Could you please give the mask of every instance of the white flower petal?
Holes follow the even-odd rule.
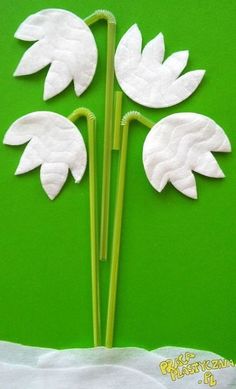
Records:
[[[42,185],[49,198],[52,200],[56,197],[61,190],[67,178],[68,172],[68,166],[64,163],[43,163],[40,170],[40,177]]]
[[[59,9],[49,9],[38,12],[26,19],[19,28],[16,34],[17,38],[25,40],[32,40],[39,39],[24,55],[15,72],[16,76],[26,75],[34,73],[51,63],[52,63],[48,76],[46,79],[44,99],[48,99],[56,95],[66,88],[73,79],[75,82],[75,89],[77,96],[85,91],[91,83],[95,73],[97,64],[97,49],[95,40],[91,31],[84,21],[71,12]]]
[[[14,36],[18,39],[26,41],[34,41],[39,40],[43,38],[45,33],[44,32],[43,27],[44,23],[46,20],[45,16],[41,13],[37,13],[37,14],[30,15],[18,28]]]
[[[48,72],[45,82],[44,89],[44,100],[47,100],[53,97],[63,91],[71,82],[73,78],[73,77],[68,67],[64,62],[60,61],[53,61]]]
[[[137,24],[134,24],[126,33],[122,38],[118,46],[116,51],[115,62],[115,66],[118,67],[121,73],[131,71],[135,69],[140,61],[141,57],[142,41],[142,36]]]
[[[39,71],[49,64],[51,60],[49,52],[49,49],[47,45],[45,45],[45,42],[40,41],[35,43],[26,51],[18,65],[14,73],[14,77],[15,76],[29,75]]]
[[[218,178],[224,178],[225,176],[214,157],[210,152],[206,152],[206,153],[199,155],[198,159],[195,166],[194,171],[198,173],[209,177]]]
[[[178,113],[166,117],[156,124],[149,132],[144,143],[143,150],[143,162],[145,171],[148,179],[153,187],[158,191],[162,191],[169,180],[178,190],[187,196],[193,198],[197,198],[197,192],[195,180],[192,170],[209,177],[222,178],[224,175],[211,152],[216,150],[226,152],[230,152],[230,143],[222,128],[209,118],[203,115],[192,113]]]
[[[185,196],[189,197],[193,199],[197,199],[197,190],[195,178],[191,171],[184,168],[182,169],[180,168],[175,171],[169,174],[169,180],[175,188],[185,195]]]
[[[191,71],[183,75],[171,84],[166,90],[165,95],[164,93],[165,102],[166,106],[171,106],[177,104],[186,99],[196,90],[202,80],[203,76],[204,76],[205,72],[204,70],[194,70],[196,71]]]
[[[34,124],[35,118],[33,112],[30,116],[26,115],[17,120],[13,123],[9,129],[5,134],[3,141],[4,144],[9,145],[15,146],[16,145],[21,145],[27,142],[33,137],[34,133],[33,134],[34,128],[30,126],[32,125],[30,124]],[[20,126],[21,130],[19,132],[19,120],[20,122]]]
[[[87,161],[87,157],[85,153],[83,156],[81,155],[80,159],[71,161],[70,165],[69,166],[71,172],[74,178],[76,183],[79,183],[83,177],[86,167]]]
[[[162,33],[159,33],[154,39],[147,43],[143,50],[142,55],[142,60],[149,65],[151,63],[162,63],[164,58],[165,50],[164,41],[164,37]]]
[[[33,138],[26,147],[23,153],[18,166],[15,173],[16,175],[23,174],[34,169],[42,164],[43,161],[40,153],[37,151],[40,147],[41,146],[39,141],[38,138]]]
[[[172,80],[174,81],[182,72],[186,66],[188,61],[189,55],[189,51],[185,50],[186,51],[181,51],[174,53],[171,55],[165,60],[163,64],[163,68],[167,68],[170,72]]]

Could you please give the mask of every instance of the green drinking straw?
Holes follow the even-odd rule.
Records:
[[[109,291],[109,295],[107,317],[106,337],[105,346],[110,348],[113,346],[114,326],[116,305],[117,285],[118,275],[119,259],[121,235],[123,208],[125,182],[127,155],[128,137],[130,125],[132,121],[136,120],[143,124],[149,128],[153,128],[154,123],[139,113],[140,112],[128,112],[123,118],[121,122],[122,136],[122,140],[120,157],[118,178],[117,191],[117,195],[115,209],[114,229],[113,234],[111,265],[111,270]]]
[[[93,331],[94,347],[101,346],[101,330],[100,307],[99,271],[98,244],[98,234],[97,211],[97,174],[96,151],[96,117],[91,111],[86,108],[78,108],[67,118],[73,122],[76,122],[80,117],[84,117],[87,119],[88,139],[89,163],[89,181],[90,203],[90,226],[91,248],[91,267],[92,289],[92,300],[93,322]]]
[[[117,152],[120,148],[120,129],[122,110],[122,104],[123,92],[119,91],[116,91],[115,94],[115,112],[114,125],[113,144],[113,150],[117,150]]]
[[[110,185],[111,163],[112,139],[112,130],[113,108],[114,82],[114,61],[115,49],[116,27],[116,20],[114,16],[111,12],[104,10],[98,10],[84,20],[89,26],[100,20],[107,20],[107,63],[106,76],[105,109],[104,141],[103,160],[103,169],[102,190],[101,213],[100,243],[100,260],[107,260],[108,238],[109,214],[110,198]]]

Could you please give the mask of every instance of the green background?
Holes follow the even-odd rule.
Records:
[[[197,201],[186,198],[169,185],[160,195],[153,190],[145,176],[141,160],[142,146],[148,130],[135,123],[130,136],[121,253],[115,346],[139,346],[151,349],[166,345],[183,346],[210,350],[231,358],[236,358],[235,329],[236,325],[235,304],[236,291],[235,276],[236,220],[235,215],[236,193],[236,154],[216,156],[227,177],[221,181],[196,175],[199,197]],[[89,221],[88,172],[80,185],[75,185],[71,176],[59,197],[53,203],[47,198],[40,185],[38,169],[19,178],[13,175],[25,146],[16,148],[0,145],[0,235],[1,239],[0,272],[0,339],[32,345],[62,348],[92,346]],[[236,140],[235,111],[235,68],[236,58],[234,45],[236,0],[150,0],[124,1],[24,0],[20,1],[6,0],[0,3],[0,54],[1,138],[14,120],[29,112],[40,110],[51,110],[67,116],[78,106],[86,106],[95,112],[98,120],[99,184],[100,196],[101,186],[106,50],[106,25],[102,21],[92,27],[99,50],[99,60],[96,75],[90,87],[80,98],[76,98],[72,86],[60,95],[46,103],[42,101],[43,85],[47,69],[30,77],[12,78],[14,69],[30,43],[17,41],[13,36],[18,26],[27,16],[44,8],[65,8],[84,18],[96,9],[103,8],[112,11],[118,20],[118,41],[131,25],[137,22],[143,34],[144,44],[161,31],[165,34],[166,56],[177,50],[190,49],[190,58],[187,70],[207,69],[204,79],[194,96],[175,107],[157,110],[141,107],[124,97],[124,113],[131,109],[139,110],[155,122],[174,112],[194,112],[204,114],[212,118],[225,129],[234,147]],[[101,275],[103,331],[104,336],[110,261],[100,264]],[[110,231],[111,238],[118,156],[114,151],[112,174],[112,201]],[[85,121],[80,124],[87,143]]]

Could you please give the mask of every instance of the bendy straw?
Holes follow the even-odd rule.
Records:
[[[98,21],[103,19],[107,21],[107,58],[106,81],[105,113],[104,140],[103,163],[102,197],[101,204],[101,217],[100,240],[100,260],[106,260],[107,256],[108,240],[109,213],[110,195],[110,185],[111,163],[112,139],[112,129],[113,107],[114,81],[114,63],[115,47],[116,25],[116,20],[114,16],[111,12],[103,10],[98,10],[86,18],[85,22],[90,26]]]
[[[96,119],[94,114],[89,110],[85,108],[77,108],[68,118],[73,122],[77,121],[81,117],[85,117],[87,121],[88,134],[89,166],[89,180],[90,202],[90,229],[91,251],[91,266],[92,288],[93,323],[93,327],[94,347],[101,345],[100,301],[99,278],[98,236],[97,203],[97,174],[96,151]]]
[[[112,347],[113,343],[113,339],[115,315],[116,304],[117,284],[118,277],[119,257],[120,251],[121,231],[122,225],[123,205],[125,184],[126,166],[127,158],[128,136],[131,122],[136,120],[143,124],[150,129],[154,124],[153,122],[146,118],[138,112],[128,112],[123,118],[121,124],[122,141],[120,155],[117,190],[117,194],[115,210],[114,228],[112,246],[111,265],[111,269],[109,293],[108,307],[107,318],[106,339],[105,343],[106,347]]]

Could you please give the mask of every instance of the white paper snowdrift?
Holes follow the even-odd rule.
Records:
[[[31,347],[5,342],[0,342],[0,389],[7,389],[137,389],[199,389],[209,387],[214,381],[218,389],[231,389],[236,388],[236,369],[232,365],[232,361],[227,361],[215,354],[209,352],[173,347],[166,347],[151,351],[138,348],[116,348],[110,349],[102,348],[58,350]],[[177,370],[172,369],[172,379],[168,366],[175,361],[179,364],[178,372],[185,371],[186,375],[173,381]]]

